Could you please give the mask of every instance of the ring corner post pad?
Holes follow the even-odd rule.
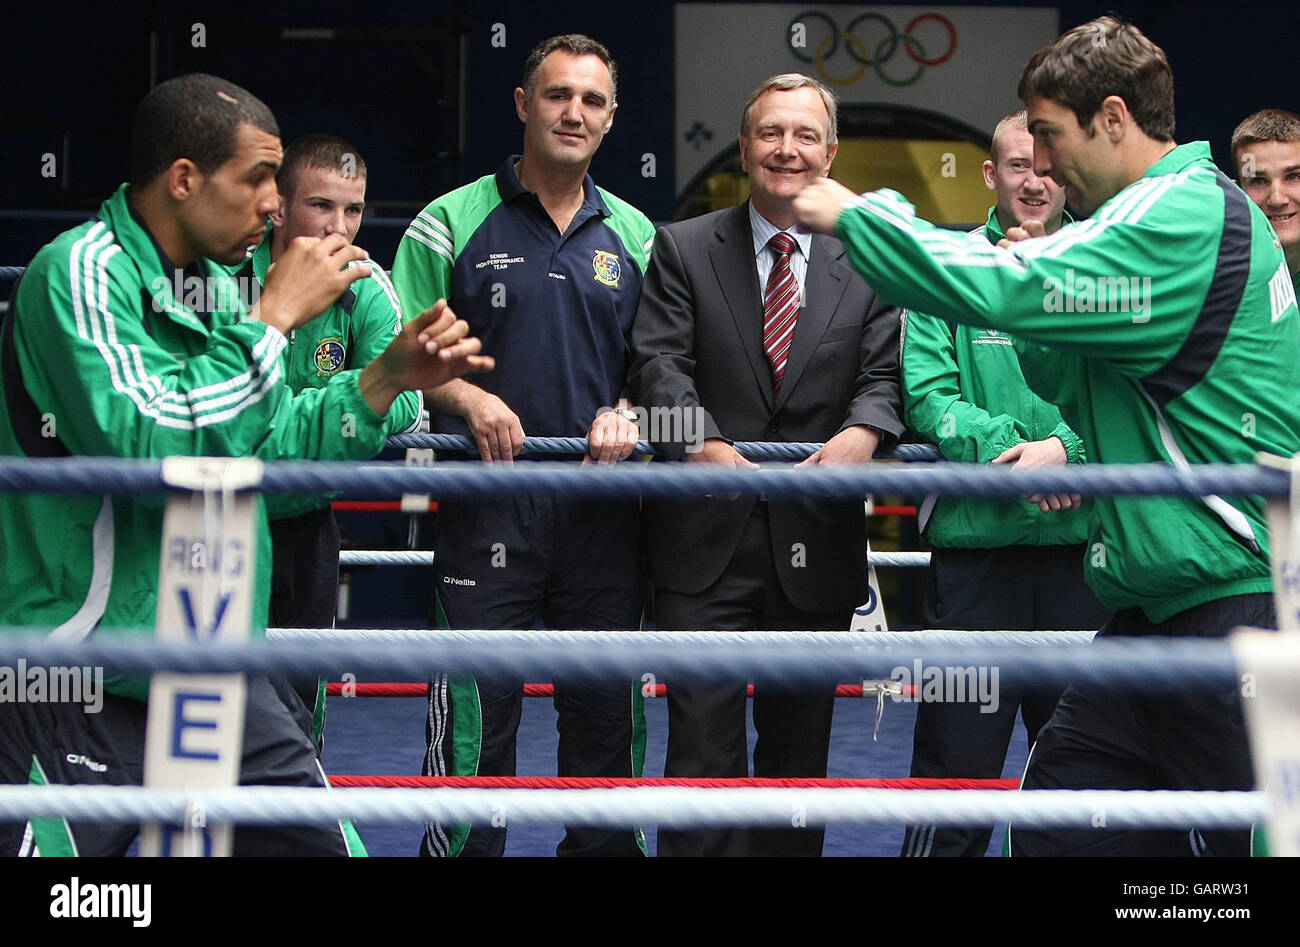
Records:
[[[1289,458],[1260,454],[1257,460],[1260,465],[1289,472],[1289,496],[1269,499],[1268,514],[1273,581],[1279,632],[1239,628],[1229,638],[1237,668],[1242,705],[1258,787],[1268,792],[1267,854],[1285,856],[1300,856],[1300,455]]]
[[[1290,488],[1287,496],[1269,498],[1267,509],[1271,566],[1278,625],[1280,632],[1300,633],[1300,453],[1290,458],[1262,453],[1257,455],[1256,462],[1263,467],[1287,472]]]
[[[263,463],[255,458],[170,457],[163,460],[163,479],[168,489],[161,541],[156,640],[169,643],[242,644],[251,636],[259,509],[251,490],[262,483]],[[237,786],[239,778],[247,683],[242,673],[183,674],[159,671],[151,676],[145,746],[144,786],[191,791]],[[141,854],[149,856],[228,856],[232,853],[233,825],[210,823],[200,801],[190,797],[178,824],[146,823],[141,826]]]
[[[403,493],[400,500],[400,511],[404,513],[428,513],[431,499],[431,494]],[[405,465],[426,467],[434,464],[436,458],[432,448],[406,448]]]

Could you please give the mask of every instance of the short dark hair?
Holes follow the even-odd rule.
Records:
[[[1073,111],[1082,127],[1087,127],[1108,95],[1122,97],[1139,127],[1150,137],[1159,141],[1173,140],[1175,121],[1172,71],[1164,52],[1133,25],[1105,15],[1070,30],[1036,54],[1026,64],[1019,83],[1018,94],[1027,105],[1032,98],[1048,98]]]
[[[284,149],[282,161],[276,175],[277,187],[281,195],[287,199],[295,192],[298,178],[304,168],[318,168],[335,171],[344,177],[367,177],[367,167],[358,150],[341,137],[325,133],[310,133],[296,139]]]
[[[577,56],[593,55],[599,58],[610,72],[613,97],[611,105],[617,103],[617,69],[616,64],[606,47],[597,41],[583,34],[565,34],[552,37],[537,45],[530,53],[525,62],[521,85],[528,99],[532,98],[535,75],[542,62],[550,53],[561,50]]]
[[[235,154],[239,125],[247,123],[271,135],[279,136],[279,128],[272,113],[266,105],[240,86],[211,75],[196,73],[168,79],[149,92],[136,109],[131,128],[130,184],[144,188],[180,158],[189,158],[204,175],[211,174]]]
[[[1233,132],[1230,145],[1233,163],[1237,170],[1237,175],[1240,180],[1240,151],[1248,145],[1263,142],[1293,142],[1300,141],[1300,115],[1283,109],[1271,108],[1253,113],[1241,122]]]

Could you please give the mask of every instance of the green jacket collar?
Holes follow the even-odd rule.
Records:
[[[1097,212],[1108,206],[1140,181],[1144,179],[1179,173],[1197,165],[1214,167],[1208,142],[1202,141],[1195,141],[1176,147],[1150,166],[1138,180],[1122,189],[1103,203]]]
[[[185,292],[183,271],[170,262],[164,264],[164,254],[143,222],[132,211],[128,197],[129,185],[124,183],[100,206],[99,217],[112,232],[136,268],[151,298],[153,309],[158,312],[165,312],[172,320],[205,335],[209,334],[207,324],[182,303]],[[205,281],[226,278],[226,273],[206,258],[198,258],[197,264]],[[237,294],[229,293],[226,298],[237,298]]]
[[[996,244],[1005,237],[1005,233],[996,214],[997,204],[995,203],[989,210],[984,228],[985,234],[991,243]],[[1068,209],[1062,208],[1062,226],[1073,223],[1074,219],[1070,214]]]
[[[266,279],[266,274],[271,262],[271,248],[273,225],[268,222],[262,241],[255,247],[251,257],[254,275],[260,285],[265,285]]]
[[[1196,164],[1205,163],[1212,164],[1209,142],[1195,141],[1176,147],[1148,168],[1143,177],[1153,177],[1180,172]]]
[[[995,203],[989,210],[984,228],[986,235],[991,243],[995,244],[1005,237],[1005,233],[996,214],[997,204]]]
[[[251,263],[253,274],[260,286],[265,286],[267,272],[271,264],[271,248],[274,225],[268,222],[263,239],[254,249],[251,255],[240,268],[241,272]],[[355,287],[350,287],[341,294],[336,304],[343,306],[345,312],[350,316],[357,298],[357,292]]]

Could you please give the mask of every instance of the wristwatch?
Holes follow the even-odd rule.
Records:
[[[631,409],[624,407],[611,408],[612,412],[629,421],[636,424],[640,421],[637,413]]]

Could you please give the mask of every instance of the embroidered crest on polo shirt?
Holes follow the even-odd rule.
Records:
[[[319,341],[314,353],[313,361],[317,369],[318,377],[330,376],[338,372],[344,364],[346,357],[346,350],[341,337],[331,337]]]
[[[596,250],[593,257],[593,268],[596,281],[604,285],[618,288],[621,270],[618,256],[610,251],[602,250]]]

